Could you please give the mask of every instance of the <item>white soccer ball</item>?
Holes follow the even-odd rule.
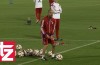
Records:
[[[52,56],[52,51],[49,51],[48,54],[50,56]]]
[[[17,50],[21,50],[22,49],[22,45],[18,44],[17,43],[16,48]]]
[[[33,49],[27,49],[28,52],[31,53],[33,52]]]
[[[21,51],[18,51],[17,55],[19,56],[17,57],[23,57],[24,55],[24,54],[23,50],[19,50]]]
[[[56,60],[60,60],[59,61],[63,59],[63,56],[61,54],[57,54],[56,56]]]
[[[39,52],[39,56],[41,56],[43,52],[43,49],[40,49]],[[46,55],[47,51],[47,49],[45,52]]]
[[[23,50],[25,56],[28,56],[27,51],[25,50]]]
[[[39,56],[39,50],[37,48],[35,51],[34,49],[33,55],[38,56]]]
[[[33,49],[27,49],[26,51],[28,56],[31,56],[33,52]]]
[[[41,54],[42,56],[43,50],[42,48],[39,52],[40,56]]]

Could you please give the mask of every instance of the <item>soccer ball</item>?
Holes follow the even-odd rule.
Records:
[[[43,50],[44,49],[40,49],[39,52],[40,56],[42,54]],[[47,53],[47,50],[44,52]]]
[[[39,56],[42,56],[43,50],[44,49],[40,49],[39,52]],[[47,53],[47,50],[44,52]]]
[[[28,52],[31,53],[34,51],[31,49],[27,49]]]
[[[40,55],[42,55],[43,50],[42,48],[39,52]]]
[[[19,50],[21,51],[18,51],[17,55],[19,56],[17,57],[23,57],[24,55],[24,54],[23,50]]]
[[[28,56],[31,56],[33,52],[33,49],[27,49],[26,51]]]
[[[19,44],[17,44],[16,47],[17,50],[21,50],[22,48],[23,47]]]
[[[39,50],[37,48],[35,51],[34,49],[33,55],[38,56],[39,56]]]
[[[27,51],[25,50],[23,50],[24,54],[24,56],[28,56]]]
[[[60,60],[59,61],[63,59],[63,56],[61,54],[57,54],[56,56],[56,60]]]
[[[49,51],[48,54],[50,56],[52,56],[52,51]]]

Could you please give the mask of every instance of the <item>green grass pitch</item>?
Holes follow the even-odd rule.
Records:
[[[100,65],[100,0],[59,0],[59,3],[62,5],[63,13],[61,14],[60,37],[64,39],[65,45],[63,46],[57,46],[56,48],[56,52],[61,52],[64,58],[62,61],[57,61],[49,58],[49,60],[47,61],[42,61],[37,58],[39,57],[30,57],[16,58],[16,62],[0,62],[0,65]],[[9,0],[0,0],[0,40],[12,40],[16,41],[17,44],[21,44],[25,49],[30,48],[37,49],[41,49],[43,46],[41,42],[40,27],[40,25],[35,23],[34,6],[33,0],[13,0],[13,4],[9,4]],[[46,15],[49,8],[48,0],[43,0],[43,9],[42,18]],[[31,17],[32,21],[32,25],[26,25],[26,23],[27,17]],[[96,30],[89,30],[88,28],[89,26],[93,26],[97,28]],[[48,50],[50,50],[51,46],[49,46]]]

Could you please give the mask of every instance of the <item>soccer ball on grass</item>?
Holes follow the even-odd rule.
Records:
[[[59,61],[63,59],[63,56],[61,54],[57,54],[56,56],[56,60],[60,60]]]
[[[17,50],[21,50],[22,49],[22,45],[18,44],[17,43],[16,48]]]

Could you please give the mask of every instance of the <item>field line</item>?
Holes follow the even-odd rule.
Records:
[[[66,53],[66,52],[78,49],[84,47],[97,43],[99,43],[100,41],[96,41],[85,45],[80,46],[67,50],[60,52],[58,53]]]
[[[70,49],[59,52],[60,53],[64,53],[75,50],[81,48],[91,45],[95,44],[100,42],[100,41],[96,41],[85,45],[80,46]],[[16,65],[22,65],[26,64],[39,60],[41,58],[37,58],[39,59],[36,59],[29,61],[18,64]]]

